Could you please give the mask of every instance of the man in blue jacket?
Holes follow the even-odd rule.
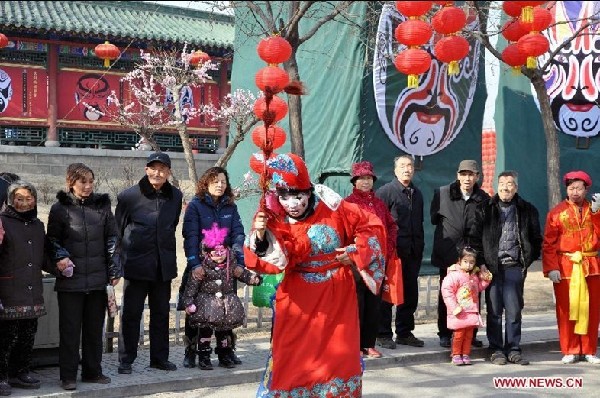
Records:
[[[168,154],[157,152],[148,157],[145,169],[146,175],[139,183],[118,194],[115,216],[120,237],[117,252],[123,265],[125,282],[124,286],[119,355],[120,364],[118,370],[119,374],[132,374],[132,364],[136,358],[140,329],[140,324],[146,298],[148,297],[150,313],[150,367],[170,371],[176,370],[176,366],[168,360],[169,354],[169,318],[171,291],[171,282],[177,275],[175,230],[178,224],[182,207],[182,192],[168,183],[168,178],[171,174],[171,161]]]

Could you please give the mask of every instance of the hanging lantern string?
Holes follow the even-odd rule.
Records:
[[[136,39],[131,39],[124,49],[114,61],[113,63],[108,66],[108,67],[84,94],[81,99],[80,102],[84,101],[93,90],[100,84],[101,80],[103,80],[105,75],[111,70],[113,65],[120,60],[122,56],[133,44]],[[157,13],[161,5],[157,5],[157,7],[153,10],[151,15],[147,18],[145,18],[143,23],[138,31],[144,31],[145,25],[149,23],[149,21],[153,19],[152,17]],[[70,114],[78,107],[76,103],[66,114],[62,119],[67,119]]]

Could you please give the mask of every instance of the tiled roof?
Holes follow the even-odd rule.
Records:
[[[0,1],[0,29],[28,32],[80,35],[94,41],[108,39],[134,39],[159,42],[189,43],[193,45],[233,48],[234,28],[233,17],[204,11],[134,1]]]

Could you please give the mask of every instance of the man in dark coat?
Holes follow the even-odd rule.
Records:
[[[466,226],[470,225],[468,221],[474,219],[476,205],[488,199],[489,195],[478,186],[477,182],[480,177],[478,163],[474,160],[462,160],[459,165],[457,172],[457,180],[450,184],[441,187],[435,190],[430,209],[431,221],[435,227],[432,255],[432,265],[439,268],[439,281],[440,289],[447,272],[447,268],[457,262],[459,257],[459,248],[465,245],[467,236]],[[450,348],[452,332],[447,326],[447,310],[441,295],[441,289],[438,298],[438,333],[441,347]],[[482,342],[476,339],[474,333],[473,340],[473,345],[481,348]]]
[[[523,291],[527,268],[540,256],[542,240],[538,211],[533,205],[523,199],[517,194],[518,184],[518,174],[513,171],[503,171],[498,178],[498,193],[490,199],[477,206],[475,220],[469,228],[470,243],[479,253],[478,264],[484,263],[494,277],[486,292],[487,324],[487,333],[492,364],[503,365],[508,362],[525,365],[530,363],[522,357],[520,348],[522,311],[524,303]],[[503,335],[502,320],[503,312],[506,319],[504,340]]]
[[[396,158],[394,162],[394,171],[396,178],[378,189],[376,194],[387,206],[398,227],[396,242],[396,249],[402,265],[404,303],[396,307],[395,327],[396,331],[396,341],[392,339],[391,323],[392,319],[392,304],[385,302],[381,302],[381,314],[377,343],[384,348],[393,349],[399,344],[417,347],[422,347],[424,342],[412,334],[415,327],[414,315],[418,305],[418,278],[421,266],[424,247],[423,212],[423,197],[421,192],[412,181],[414,174],[414,163],[411,155],[404,155]]]
[[[166,370],[176,370],[176,366],[168,360],[169,352],[169,318],[171,291],[171,282],[177,275],[175,230],[178,224],[182,207],[182,193],[167,181],[170,175],[171,161],[166,153],[153,153],[148,157],[145,169],[146,175],[139,183],[119,194],[115,213],[120,239],[117,252],[123,265],[125,282],[123,296],[123,307],[121,324],[120,365],[117,371],[121,374],[131,374],[132,364],[136,358],[140,329],[140,324],[146,297],[149,297],[150,319],[150,367]]]

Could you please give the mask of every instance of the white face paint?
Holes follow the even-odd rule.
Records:
[[[282,206],[287,214],[292,217],[295,218],[302,216],[308,208],[310,193],[308,192],[298,192],[293,194],[287,193],[279,195],[279,202]]]

